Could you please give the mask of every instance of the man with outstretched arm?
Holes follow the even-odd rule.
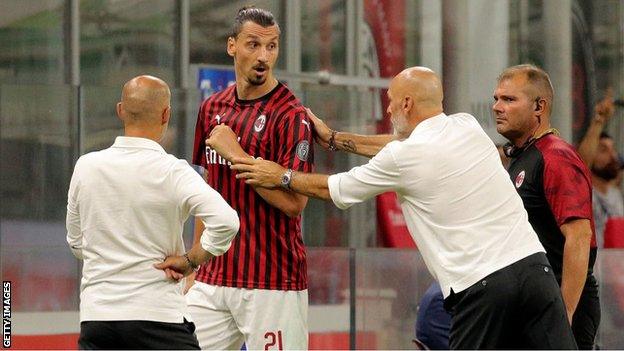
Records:
[[[431,273],[440,283],[445,299],[445,307],[451,312],[453,320],[450,336],[450,347],[454,349],[512,348],[571,349],[576,348],[559,289],[544,250],[530,224],[520,198],[510,182],[494,145],[473,116],[465,113],[445,115],[442,108],[442,84],[434,72],[424,67],[412,67],[401,72],[392,80],[388,91],[389,105],[387,110],[394,126],[397,139],[389,143],[375,154],[381,137],[352,139],[351,149],[375,156],[366,164],[336,175],[308,174],[294,171],[269,161],[243,157],[234,158],[232,168],[249,185],[283,189],[331,201],[342,210],[386,191],[396,191],[410,232],[416,242]],[[334,146],[341,143],[346,134],[330,132],[329,147],[332,133]],[[378,141],[377,147],[366,143],[370,140]]]

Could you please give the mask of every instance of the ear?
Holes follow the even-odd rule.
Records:
[[[161,125],[164,125],[168,123],[170,119],[170,116],[171,110],[170,106],[167,106],[163,111],[161,117]]]
[[[120,102],[118,102],[116,106],[116,112],[119,119],[123,121],[122,112],[122,103]]]
[[[406,96],[403,101],[403,105],[402,107],[403,111],[407,114],[412,108],[413,107],[414,101],[411,96]]]
[[[235,47],[236,41],[237,40],[233,37],[228,37],[227,46],[227,52],[229,56],[234,57],[236,50],[236,45]]]
[[[535,101],[535,111],[538,116],[542,115],[544,113],[546,105],[546,100],[540,98]]]

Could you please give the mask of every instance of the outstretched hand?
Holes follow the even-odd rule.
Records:
[[[314,134],[315,141],[324,148],[327,149],[329,148],[329,140],[331,136],[332,130],[328,127],[326,123],[319,118],[308,108],[306,108],[306,112],[308,117],[310,118],[313,123],[315,133]]]
[[[254,186],[258,186],[271,189],[279,187],[281,184],[281,177],[287,170],[278,164],[268,160],[248,158],[233,158],[231,169],[237,171],[236,178],[245,180],[245,183]]]
[[[155,268],[164,271],[168,279],[173,279],[171,280],[178,281],[193,272],[192,266],[190,267],[186,259],[182,256],[169,256],[162,262],[154,265]]]
[[[597,103],[594,109],[595,111],[596,118],[600,118],[605,125],[611,119],[615,112],[615,103],[613,97],[613,89],[608,87],[605,97]]]

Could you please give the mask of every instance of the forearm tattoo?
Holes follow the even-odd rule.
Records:
[[[357,149],[355,142],[352,140],[345,140],[343,141],[342,142],[342,146],[345,151],[350,152],[355,152]]]

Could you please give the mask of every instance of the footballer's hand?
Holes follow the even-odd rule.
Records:
[[[233,158],[231,169],[237,171],[236,178],[239,179],[244,179],[247,184],[254,186],[258,186],[270,189],[280,187],[282,175],[286,172],[286,169],[274,162],[261,159],[247,158]]]
[[[229,126],[223,124],[219,124],[213,128],[209,136],[205,141],[206,145],[210,147],[229,162],[235,157],[243,157],[248,156],[242,148],[237,140],[237,136]]]

